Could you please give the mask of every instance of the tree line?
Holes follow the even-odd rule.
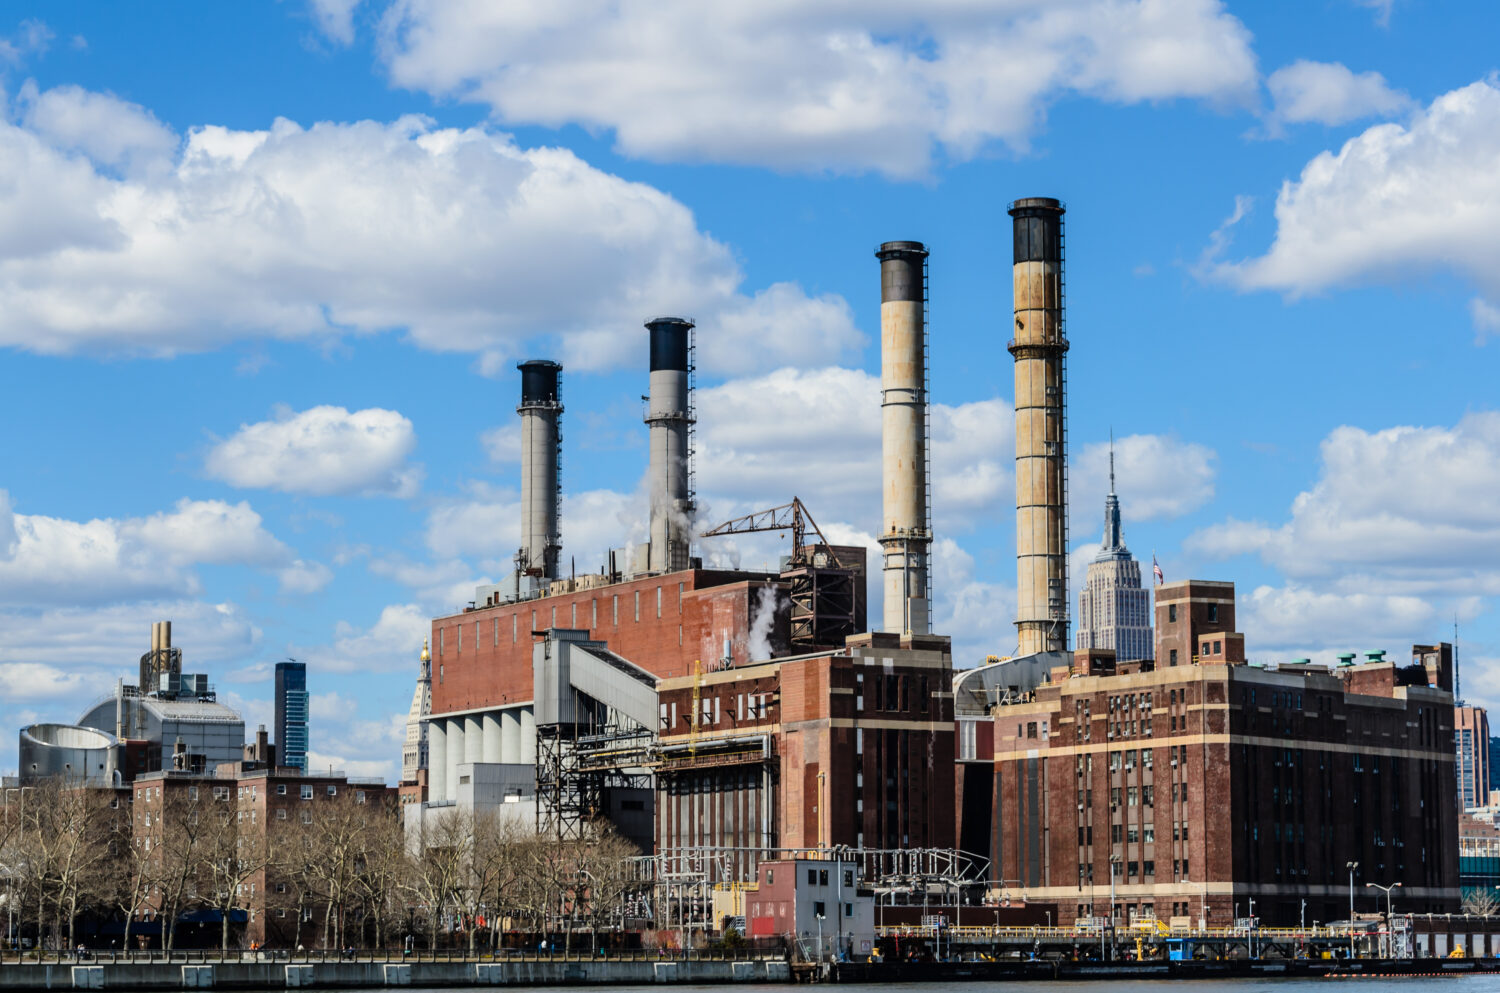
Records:
[[[350,789],[286,807],[276,815],[240,801],[235,780],[202,779],[189,788],[177,782],[149,803],[130,803],[128,792],[76,787],[55,780],[6,791],[0,813],[0,925],[45,947],[108,946],[176,948],[185,937],[184,916],[217,920],[217,943],[224,951],[256,941],[269,947],[385,948],[418,941],[432,948],[463,945],[471,951],[501,946],[506,932],[561,934],[566,946],[578,931],[593,933],[624,926],[642,889],[636,882],[636,849],[604,822],[578,842],[538,836],[533,825],[487,812],[430,809],[410,837],[403,832],[400,808],[391,800],[363,802],[364,793]],[[206,942],[200,926],[191,940]]]

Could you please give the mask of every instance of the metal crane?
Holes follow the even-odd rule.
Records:
[[[701,533],[700,537],[708,537],[757,532],[791,530],[793,539],[793,546],[790,562],[791,567],[812,565],[822,568],[841,568],[832,547],[799,498],[794,496],[790,503],[733,519]],[[806,534],[809,529],[816,535],[822,548],[828,560],[809,562],[804,553]]]

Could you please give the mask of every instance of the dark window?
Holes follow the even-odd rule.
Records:
[[[817,872],[813,869],[809,869],[807,872],[808,879],[807,881],[809,885],[817,885]]]
[[[1175,603],[1168,605],[1168,621],[1174,624],[1177,620],[1177,607]]]
[[[1171,649],[1169,652],[1169,666],[1175,666],[1178,664],[1178,649]]]
[[[1218,608],[1216,604],[1210,604],[1208,607],[1208,622],[1218,622]]]
[[[820,918],[826,916],[826,907],[825,902],[814,902],[815,915]]]
[[[829,879],[827,870],[820,870],[819,875],[819,884],[827,887]]]

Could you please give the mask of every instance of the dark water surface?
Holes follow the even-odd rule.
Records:
[[[534,993],[579,993],[596,987],[619,993],[786,993],[790,988],[812,991],[860,993],[1051,993],[1065,989],[1069,993],[1117,993],[1311,993],[1316,990],[1337,990],[1341,993],[1411,993],[1418,990],[1450,991],[1454,993],[1500,993],[1500,976],[1491,974],[1424,977],[1269,978],[1260,977],[1180,980],[1147,979],[1135,980],[1108,979],[1011,982],[968,981],[923,983],[838,984],[799,985],[787,984],[745,984],[533,987],[525,988]],[[423,990],[412,986],[409,993],[452,993],[448,990]],[[389,993],[389,987],[353,993]]]

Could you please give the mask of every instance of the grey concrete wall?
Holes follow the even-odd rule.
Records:
[[[562,985],[680,983],[790,982],[790,971],[783,961],[560,960],[541,959],[486,962],[385,962],[377,961],[289,963],[282,961],[238,961],[203,964],[166,963],[0,964],[0,990],[19,991],[96,988],[121,990],[337,988],[369,988],[389,986],[444,987],[484,985]]]

